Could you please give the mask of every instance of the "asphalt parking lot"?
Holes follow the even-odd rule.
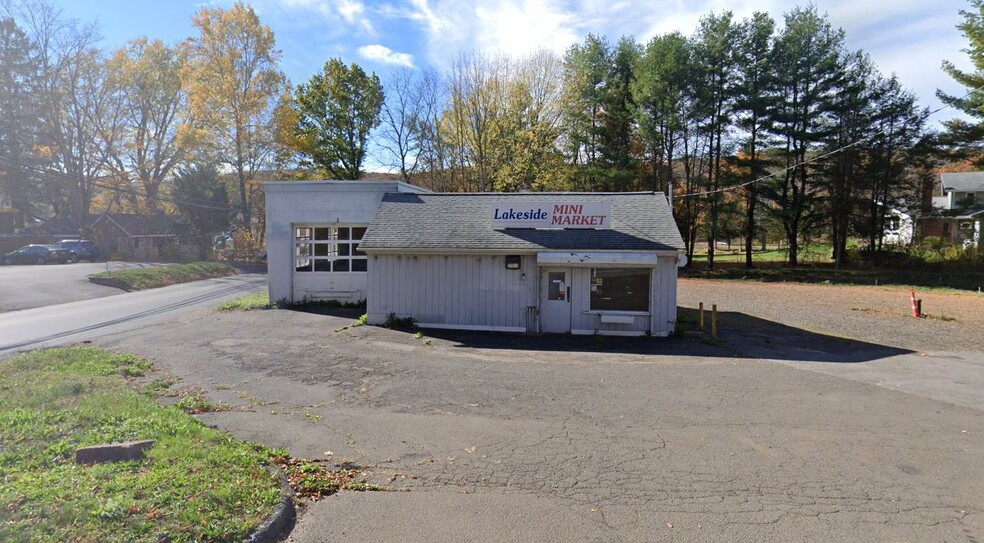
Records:
[[[821,332],[770,321],[746,307],[759,324],[745,340],[741,326],[726,327],[721,344],[698,336],[664,339],[531,338],[522,336],[425,332],[426,337],[372,327],[345,328],[353,317],[280,310],[229,314],[202,312],[169,323],[104,340],[108,347],[149,357],[186,387],[201,387],[230,410],[204,414],[202,419],[238,437],[289,450],[293,456],[351,463],[393,492],[344,492],[305,507],[290,541],[406,541],[984,541],[984,417],[980,397],[984,364],[976,350],[961,351],[960,365],[945,357],[920,367],[910,360],[925,354],[890,342],[842,341]],[[898,383],[947,371],[944,386],[925,388]],[[689,300],[686,289],[713,288],[700,282],[681,287],[681,300]],[[858,373],[836,368],[871,368]]]
[[[102,297],[122,293],[119,289],[92,284],[87,279],[88,275],[105,271],[139,267],[155,266],[160,264],[120,262],[111,262],[35,265],[18,265],[0,266],[0,312],[27,309]]]

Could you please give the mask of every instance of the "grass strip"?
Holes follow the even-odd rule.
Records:
[[[268,517],[282,498],[278,478],[265,469],[266,451],[209,428],[177,408],[157,405],[151,392],[138,391],[131,380],[150,371],[150,362],[85,346],[33,352],[0,361],[0,518],[0,541],[78,542],[149,541],[242,541],[251,530]],[[156,442],[143,461],[86,465],[74,463],[74,451],[82,446],[153,438]]]
[[[243,311],[273,309],[278,307],[278,304],[270,302],[268,292],[260,292],[242,297],[222,303],[217,307],[219,311],[229,312],[234,311]]]
[[[128,291],[143,290],[211,278],[234,275],[239,272],[227,264],[211,262],[198,262],[187,264],[180,264],[146,268],[137,268],[98,273],[89,276],[90,281],[123,289]]]

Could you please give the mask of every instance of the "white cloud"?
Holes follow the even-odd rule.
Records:
[[[356,16],[361,15],[364,11],[364,6],[361,2],[350,0],[342,0],[338,2],[337,9],[338,13],[348,22],[351,23],[355,22]]]
[[[358,52],[364,59],[400,66],[414,67],[414,59],[413,55],[406,53],[396,52],[383,45],[374,44],[365,46],[359,47]]]

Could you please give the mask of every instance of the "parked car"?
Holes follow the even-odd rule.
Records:
[[[50,245],[27,245],[17,250],[4,255],[4,264],[8,265],[15,264],[44,264],[56,262],[59,263],[70,263],[78,261],[78,256],[73,252],[69,250]]]
[[[74,252],[77,256],[76,260],[87,260],[94,262],[100,259],[102,254],[100,248],[91,240],[64,239],[55,244],[56,247]]]

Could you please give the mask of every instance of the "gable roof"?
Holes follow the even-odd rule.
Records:
[[[605,251],[676,251],[684,248],[683,241],[663,194],[656,192],[642,193],[507,193],[435,194],[386,193],[360,245],[360,249],[427,250],[508,250],[527,251],[550,250]],[[491,225],[491,204],[499,203],[544,202],[551,200],[573,203],[611,202],[610,229],[547,229],[515,228],[493,229]]]
[[[984,171],[976,172],[945,173],[941,174],[942,187],[944,191],[963,192],[984,192]]]

